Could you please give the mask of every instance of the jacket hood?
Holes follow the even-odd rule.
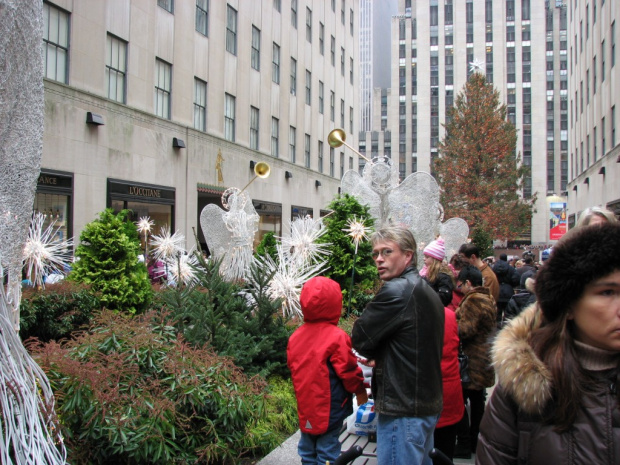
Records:
[[[300,303],[305,322],[325,322],[337,324],[340,318],[342,311],[342,293],[339,284],[329,278],[318,276],[307,281],[303,286],[300,297]]]
[[[514,400],[521,410],[529,414],[542,414],[546,405],[552,398],[552,376],[548,368],[538,357],[530,345],[528,340],[531,330],[540,326],[543,317],[537,303],[526,309],[516,317],[508,322],[498,335],[492,350],[492,359],[499,383]]]
[[[498,277],[503,277],[507,278],[509,275],[510,269],[510,265],[506,262],[502,260],[498,260],[493,266],[492,269]]]

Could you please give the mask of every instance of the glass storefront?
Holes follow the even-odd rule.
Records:
[[[137,222],[144,217],[149,217],[154,223],[151,230],[150,235],[160,235],[162,227],[168,226],[172,235],[175,231],[174,217],[175,199],[175,189],[171,187],[144,184],[127,181],[108,179],[108,207],[113,209],[116,214],[125,208],[131,211],[129,217],[133,222]],[[140,238],[142,250],[144,248],[144,234]]]
[[[304,218],[307,216],[313,217],[313,210],[312,208],[297,206],[291,206],[291,222],[296,219],[299,218]]]
[[[268,232],[272,232],[276,236],[282,236],[282,205],[273,203],[253,200],[253,203],[256,211],[259,215],[259,225],[257,234],[255,235],[254,248],[261,242],[263,238]]]
[[[34,201],[33,209],[35,213],[39,212],[45,215],[44,228],[48,227],[52,224],[55,231],[56,239],[61,241],[70,239],[73,233],[72,228],[72,210],[73,178],[72,174],[68,173],[42,169],[38,180],[36,193]]]

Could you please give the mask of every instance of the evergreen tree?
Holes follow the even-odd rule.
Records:
[[[140,242],[136,226],[127,219],[130,211],[124,210],[116,215],[110,208],[100,214],[98,219],[86,225],[80,236],[80,241],[75,254],[77,259],[68,278],[74,281],[91,285],[92,289],[99,293],[102,305],[111,310],[121,310],[134,313],[147,309],[152,297],[152,290],[145,265],[139,262]]]
[[[368,206],[360,204],[355,197],[345,194],[335,198],[327,207],[334,212],[324,218],[324,222],[328,232],[320,238],[319,243],[331,243],[328,259],[328,268],[324,275],[338,282],[343,292],[343,303],[347,307],[351,285],[353,265],[355,261],[354,291],[351,300],[352,306],[360,313],[369,297],[368,292],[373,289],[377,278],[377,271],[371,256],[372,246],[370,242],[366,240],[359,242],[357,255],[355,259],[355,246],[351,237],[344,231],[348,226],[347,222],[355,217],[358,221],[363,219],[366,226],[372,228],[375,224],[370,215]]]
[[[512,239],[529,226],[536,195],[526,200],[519,194],[531,169],[521,163],[520,156],[516,155],[517,129],[506,118],[506,105],[500,104],[499,94],[480,72],[474,72],[456,99],[454,106],[448,113],[449,121],[445,126],[445,137],[439,145],[440,157],[434,161],[434,173],[442,189],[441,198],[446,218],[459,217],[465,219],[471,228],[479,228],[495,239]]]

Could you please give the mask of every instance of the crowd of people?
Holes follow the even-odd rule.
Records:
[[[533,253],[527,253],[512,262],[504,254],[492,263],[484,260],[475,244],[467,243],[447,261],[444,241],[440,237],[424,248],[424,268],[417,272],[417,243],[408,228],[386,227],[371,234],[372,256],[383,285],[355,322],[350,338],[337,330],[337,302],[330,303],[331,312],[324,311],[329,293],[315,290],[310,280],[301,291],[314,297],[301,302],[305,322],[289,341],[289,364],[298,401],[302,438],[298,447],[303,464],[322,464],[336,459],[339,451],[335,431],[342,422],[327,421],[351,413],[351,396],[358,395],[358,403],[365,401],[361,364],[372,367],[371,392],[377,416],[377,464],[432,464],[431,452],[434,447],[450,458],[475,456],[478,464],[620,463],[620,311],[620,225],[613,214],[597,207],[584,211],[578,224],[555,245],[547,260],[535,264]],[[317,365],[311,376],[303,369],[309,365]],[[486,389],[495,387],[488,403]],[[461,369],[462,359],[467,359],[467,372]],[[352,358],[351,346],[358,356]]]

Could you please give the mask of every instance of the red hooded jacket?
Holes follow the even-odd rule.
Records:
[[[290,337],[287,350],[287,357],[297,400],[300,431],[314,435],[319,435],[341,426],[345,418],[352,413],[352,393],[364,392],[362,371],[352,350],[350,336],[337,326],[342,310],[342,295],[339,285],[333,280],[323,277],[315,277],[306,282],[299,297],[305,322]]]

